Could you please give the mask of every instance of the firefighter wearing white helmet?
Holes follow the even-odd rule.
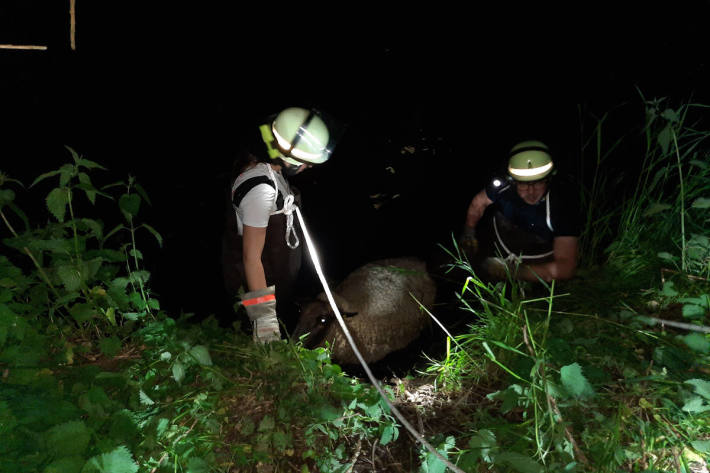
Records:
[[[229,191],[230,202],[223,242],[223,271],[226,290],[233,297],[239,297],[252,326],[253,339],[259,343],[281,340],[279,318],[289,328],[295,326],[296,311],[293,302],[293,289],[302,261],[300,230],[293,218],[293,206],[300,203],[300,193],[288,182],[287,177],[301,172],[314,165],[325,163],[332,153],[333,143],[331,131],[320,113],[307,108],[291,107],[283,110],[258,127],[260,142],[242,150],[236,161]]]
[[[574,276],[577,264],[578,238],[580,233],[577,191],[563,181],[551,181],[556,169],[549,148],[542,141],[532,140],[518,143],[511,148],[508,157],[506,177],[494,177],[488,185],[474,196],[469,205],[460,244],[465,253],[472,258],[479,271],[491,279],[498,280],[511,276],[530,281],[545,281],[569,279]],[[492,212],[485,212],[490,206]]]

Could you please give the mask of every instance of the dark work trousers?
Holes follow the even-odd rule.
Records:
[[[275,285],[278,318],[283,322],[290,333],[296,325],[298,312],[294,303],[294,288],[302,263],[302,252],[305,242],[296,217],[294,216],[294,230],[301,243],[297,248],[291,250],[286,243],[286,216],[282,214],[271,215],[268,223],[264,248],[262,254],[262,262],[265,274],[267,286]],[[235,302],[241,288],[244,292],[248,292],[244,268],[242,238],[239,234],[235,212],[230,203],[227,213],[225,229],[222,240],[222,267],[225,289]]]

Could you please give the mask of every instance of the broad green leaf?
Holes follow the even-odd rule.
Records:
[[[542,473],[544,470],[541,465],[531,458],[522,454],[515,452],[505,452],[496,455],[494,460],[495,464],[501,464],[509,466],[519,473]]]
[[[697,199],[693,202],[691,206],[692,208],[705,209],[710,208],[710,198],[709,198],[702,197]]]
[[[43,174],[37,177],[32,183],[29,187],[31,188],[39,182],[47,178],[52,177],[59,174],[60,172],[59,170],[55,170]]]
[[[690,379],[685,381],[686,384],[692,384],[695,388],[695,392],[706,399],[710,401],[710,382],[703,379],[695,379]]]
[[[69,151],[75,163],[80,159],[80,158],[77,152],[71,147],[67,145],[64,145],[65,149]]]
[[[94,311],[91,305],[84,303],[77,303],[72,306],[69,311],[73,318],[80,324],[90,320],[94,313]]]
[[[422,465],[422,471],[429,473],[444,473],[446,470],[446,465],[435,455],[427,451],[426,460]],[[448,452],[455,444],[455,440],[453,436],[448,436],[445,441],[436,448],[437,452],[444,458],[448,460]]]
[[[674,283],[671,281],[666,281],[663,286],[662,291],[661,289],[661,294],[667,297],[674,297],[678,295],[678,293],[675,289],[674,287]]]
[[[394,438],[396,431],[396,427],[390,424],[383,427],[379,440],[381,445],[386,445],[390,443]]]
[[[95,456],[86,463],[81,473],[136,473],[138,470],[138,466],[133,459],[129,450],[124,446],[120,446],[111,452]]]
[[[272,433],[272,442],[275,449],[280,452],[284,451],[292,445],[292,441],[289,435],[279,430]]]
[[[29,232],[30,224],[29,226],[29,221],[24,211],[23,211],[13,203],[11,202],[6,204],[8,205],[7,206],[21,219],[23,223],[25,228],[25,232]]]
[[[60,458],[47,465],[43,471],[43,473],[80,473],[82,468],[86,461],[82,456],[75,455],[77,456],[71,456]]]
[[[564,366],[560,369],[560,373],[561,381],[566,390],[573,396],[577,398],[586,398],[594,395],[594,390],[582,372],[581,366],[577,363],[572,363],[572,364]]]
[[[274,430],[275,426],[275,422],[274,418],[270,415],[269,416],[268,414],[264,416],[260,422],[257,430],[260,432],[269,432]]]
[[[11,409],[7,402],[0,400],[0,437],[4,437],[12,431],[18,423],[16,418],[13,414]]]
[[[103,231],[101,223],[95,220],[86,218],[81,218],[78,222],[90,230],[90,235],[94,236],[100,240],[103,238]]]
[[[187,462],[187,468],[186,473],[209,473],[210,471],[209,465],[206,461],[201,458],[197,457],[191,457]]]
[[[102,170],[106,170],[108,169],[99,164],[93,161],[83,158],[79,158],[75,160],[78,167],[84,167],[88,169],[93,169],[97,168]]]
[[[146,405],[152,405],[155,403],[143,390],[139,390],[139,397],[141,404]]]
[[[679,258],[667,252],[660,252],[656,254],[659,258],[665,261],[671,262],[675,262]]]
[[[660,145],[662,149],[663,155],[668,153],[669,146],[672,139],[672,129],[670,124],[668,124],[658,133],[657,140]]]
[[[121,443],[124,442],[133,443],[139,434],[139,429],[133,414],[128,409],[123,409],[113,414],[109,422],[109,434],[112,439]]]
[[[137,194],[123,194],[119,200],[119,206],[122,211],[127,214],[131,216],[136,216],[138,213],[140,207],[141,199]]]
[[[106,309],[105,315],[107,319],[111,324],[112,326],[116,326],[117,324],[115,316],[115,308],[113,307],[108,307],[110,308]]]
[[[693,350],[700,353],[707,354],[710,350],[710,342],[706,336],[699,333],[692,333],[681,337],[686,345]]]
[[[183,364],[177,359],[172,366],[172,374],[173,378],[177,383],[181,383],[185,376],[185,368]]]
[[[329,421],[333,420],[337,418],[341,415],[340,411],[329,405],[322,405],[315,408],[313,413],[319,421]]]
[[[170,424],[169,420],[166,418],[160,418],[156,427],[156,432],[158,439],[160,439],[166,431]]]
[[[105,241],[109,239],[112,235],[122,230],[126,229],[125,225],[119,224],[110,231],[105,235],[103,240]]]
[[[91,435],[83,421],[69,421],[51,428],[47,433],[47,447],[54,457],[65,457],[83,454],[88,446]]]
[[[55,188],[47,195],[46,202],[47,207],[52,214],[59,222],[63,222],[66,212],[66,208],[69,201],[69,189],[63,188]]]
[[[72,250],[72,242],[67,239],[35,239],[30,242],[28,246],[31,250],[46,251],[50,251],[56,254],[69,254]]]
[[[486,429],[480,429],[469,441],[469,446],[476,462],[479,458],[488,463],[492,463],[492,458],[491,453],[495,452],[497,445],[495,434],[491,431]]]
[[[212,366],[212,361],[208,350],[205,346],[201,345],[196,345],[191,348],[189,352],[198,362],[200,364],[204,366]]]
[[[141,226],[147,229],[156,239],[160,247],[162,248],[163,241],[162,237],[154,228],[147,224],[142,224]]]
[[[682,408],[683,411],[691,413],[701,413],[705,412],[710,411],[710,405],[704,402],[702,398],[698,396],[694,396],[687,401]]]
[[[682,313],[683,317],[692,319],[703,318],[706,312],[705,308],[699,305],[693,304],[684,304],[682,308]]]
[[[679,122],[679,116],[678,112],[670,108],[666,108],[661,114],[661,116],[672,123],[676,123]]]
[[[644,211],[643,216],[646,217],[662,212],[671,208],[671,205],[667,204],[657,203],[655,203],[651,205]]]
[[[706,454],[710,454],[710,440],[696,440],[690,442],[691,446],[696,450],[702,453]]]
[[[10,203],[15,199],[15,192],[9,189],[0,189],[0,208]]]
[[[139,195],[150,205],[152,205],[150,200],[146,192],[142,186],[138,183],[135,183],[134,187]]]
[[[89,176],[85,172],[80,172],[78,175],[79,181],[81,185],[76,186],[84,190],[86,194],[89,201],[93,204],[95,204],[96,191],[94,188]]]
[[[60,187],[65,187],[69,183],[71,179],[76,173],[76,169],[74,165],[70,164],[66,164],[60,167]]]
[[[138,271],[132,271],[129,278],[131,282],[140,283],[144,284],[147,283],[150,277],[150,272],[142,270]]]
[[[121,348],[121,342],[115,335],[110,337],[102,338],[99,342],[99,347],[102,353],[108,357],[113,357],[119,353]]]
[[[81,286],[82,279],[80,273],[75,267],[66,265],[61,266],[57,267],[57,273],[62,283],[65,287],[67,291],[74,291],[78,290]]]
[[[702,169],[706,169],[710,168],[710,165],[707,163],[703,161],[697,160],[692,160],[688,161],[695,166],[696,166]]]

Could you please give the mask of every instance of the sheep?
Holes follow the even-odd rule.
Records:
[[[379,361],[390,353],[404,348],[418,337],[429,321],[429,317],[416,301],[428,308],[432,306],[436,292],[435,283],[426,270],[425,262],[415,258],[389,258],[368,263],[352,272],[332,291],[334,299],[365,361],[369,363]],[[348,343],[324,292],[303,307],[293,335],[296,340],[309,333],[303,340],[306,348],[314,348],[329,343],[332,358],[341,364],[350,365],[358,363],[356,356]]]

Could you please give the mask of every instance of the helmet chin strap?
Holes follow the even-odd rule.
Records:
[[[303,165],[293,165],[284,161],[284,165],[282,167],[282,172],[287,176],[292,176],[296,175]]]

